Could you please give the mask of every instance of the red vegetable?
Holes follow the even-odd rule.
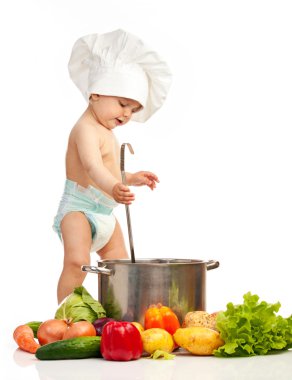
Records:
[[[101,353],[104,359],[108,360],[119,361],[125,361],[134,360],[140,358],[142,354],[143,350],[143,345],[141,335],[137,328],[129,322],[121,322],[113,321],[107,323],[103,328],[101,340]]]
[[[160,304],[149,306],[145,314],[145,320],[144,324],[145,330],[152,328],[161,328],[167,330],[172,336],[180,326],[179,320],[176,315],[170,308],[159,303]]]
[[[95,327],[97,337],[102,335],[102,331],[105,324],[111,321],[115,321],[114,320],[113,318],[103,317],[98,319],[93,322],[93,326]]]

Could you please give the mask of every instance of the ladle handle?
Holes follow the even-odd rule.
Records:
[[[128,205],[125,206],[126,210],[127,222],[128,228],[129,242],[130,246],[131,260],[132,263],[135,263],[135,256],[133,240],[132,232],[131,221],[130,214],[130,210]]]
[[[129,241],[131,258],[131,262],[133,263],[137,262],[135,260],[135,256],[133,240],[132,230],[130,212],[129,205],[125,205],[126,211],[127,222],[128,230]],[[130,143],[123,143],[121,147],[121,160],[120,165],[122,180],[123,184],[126,184],[125,163],[125,146],[128,146],[129,150],[133,155],[134,153],[133,149]]]

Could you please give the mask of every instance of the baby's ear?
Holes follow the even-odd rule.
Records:
[[[99,99],[99,95],[97,94],[91,94],[89,100],[93,101],[93,102],[98,100]]]

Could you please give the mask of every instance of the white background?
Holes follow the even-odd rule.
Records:
[[[100,1],[12,0],[1,4],[0,14],[1,64],[1,134],[0,138],[1,170],[1,315],[5,322],[5,330],[10,333],[17,325],[33,320],[51,319],[57,307],[56,286],[62,266],[63,252],[61,243],[51,228],[63,188],[65,177],[64,159],[68,135],[73,125],[86,106],[82,96],[69,79],[67,65],[73,43],[82,35],[96,32],[102,33],[121,28],[138,35],[165,58],[173,72],[173,83],[166,103],[145,125],[132,123],[115,131],[120,142],[130,142],[135,150],[135,156],[126,155],[127,171],[153,170],[162,181],[154,192],[144,188],[135,188],[136,200],[131,209],[136,257],[168,257],[218,260],[221,266],[207,274],[207,307],[209,312],[224,308],[227,302],[241,302],[243,294],[250,290],[269,302],[281,301],[281,315],[288,316],[291,312],[291,264],[292,193],[291,162],[292,157],[291,106],[292,95],[291,10],[288,1],[216,1],[108,0]],[[93,296],[97,298],[97,277],[89,274],[84,284]],[[124,206],[120,206],[116,213],[128,239]],[[92,255],[93,264],[98,256]]]

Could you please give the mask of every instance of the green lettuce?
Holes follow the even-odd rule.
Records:
[[[69,320],[73,322],[77,322],[83,320],[87,321],[92,322],[99,318],[106,317],[105,311],[102,305],[90,295],[86,289],[82,286],[75,288],[73,292],[65,299],[57,310],[55,315],[55,319],[64,319]]]
[[[147,358],[156,360],[160,358],[162,358],[164,360],[171,360],[175,358],[175,355],[174,355],[162,350],[156,350],[148,357]]]
[[[280,350],[286,350],[292,347],[292,315],[286,319],[276,314],[280,308],[280,303],[270,304],[264,301],[259,302],[259,297],[248,292],[243,297],[244,301],[243,304],[235,305],[232,303],[227,303],[227,310],[218,314],[217,319],[217,328],[225,344],[217,349],[214,353],[215,356],[220,357],[247,356],[263,355]]]

